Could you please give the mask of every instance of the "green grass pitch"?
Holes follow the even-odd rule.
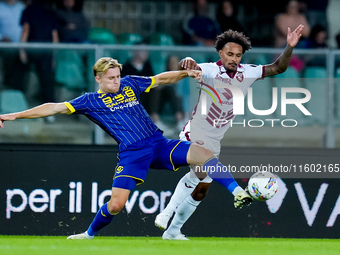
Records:
[[[142,255],[146,254],[151,255],[187,255],[191,254],[200,255],[216,255],[222,254],[239,255],[246,255],[259,254],[264,255],[268,254],[275,255],[289,255],[294,254],[305,255],[303,254],[313,255],[328,254],[326,255],[340,254],[340,240],[334,239],[295,239],[273,238],[217,238],[213,237],[209,238],[190,238],[190,241],[175,241],[163,240],[159,237],[97,237],[92,240],[66,240],[66,237],[26,236],[0,236],[0,255],[23,255],[37,255],[42,254],[46,255],[61,254],[65,255],[69,254],[76,255],[97,254]]]

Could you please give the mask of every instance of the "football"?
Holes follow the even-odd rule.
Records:
[[[271,199],[276,193],[278,189],[278,185],[277,181],[275,177],[272,173],[263,171],[261,171],[256,173],[251,176],[248,182],[248,190],[251,196],[255,199],[261,201],[265,201]]]

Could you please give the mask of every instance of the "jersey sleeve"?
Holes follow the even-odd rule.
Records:
[[[211,63],[202,63],[197,65],[201,68],[202,74],[202,78],[212,78],[210,77],[211,75],[210,69],[213,67],[211,67]]]
[[[71,114],[77,112],[78,112],[85,109],[86,108],[86,104],[88,100],[88,95],[86,94],[83,95],[78,97],[70,101],[68,101],[64,102],[64,103],[70,111]]]
[[[260,79],[264,78],[265,73],[264,72],[264,66],[262,65],[258,65],[249,64],[245,65],[246,68],[248,73],[248,77],[251,78]]]
[[[140,91],[140,93],[144,92],[144,91],[148,93],[152,87],[155,83],[155,79],[153,77],[139,76],[134,76],[132,75],[128,77],[131,79],[132,79],[135,84],[136,84]]]

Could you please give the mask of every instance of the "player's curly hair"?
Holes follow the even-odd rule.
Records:
[[[223,49],[223,48],[228,42],[232,42],[238,44],[242,46],[243,52],[241,53],[244,53],[251,48],[251,42],[249,38],[245,36],[242,32],[238,32],[230,29],[217,36],[215,44],[215,48],[217,51],[217,52]]]
[[[107,69],[118,67],[121,71],[122,69],[122,64],[118,63],[118,61],[117,60],[110,57],[103,57],[99,59],[98,59],[94,66],[93,65],[93,70],[94,76],[96,76],[101,73],[105,73],[104,74],[109,70]]]

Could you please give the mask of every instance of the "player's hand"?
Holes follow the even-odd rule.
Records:
[[[196,61],[190,57],[186,57],[183,61],[182,64],[182,68],[185,70],[201,70]]]
[[[287,40],[287,44],[292,47],[295,47],[298,42],[300,39],[302,35],[302,33],[301,33],[304,27],[304,26],[300,24],[292,33],[290,27],[288,27]]]
[[[198,70],[187,70],[188,72],[188,76],[193,78],[199,81],[202,81],[202,71]]]
[[[14,114],[3,114],[5,115],[0,115],[0,128],[3,128],[4,126],[4,121],[8,121],[15,120],[16,118]]]

